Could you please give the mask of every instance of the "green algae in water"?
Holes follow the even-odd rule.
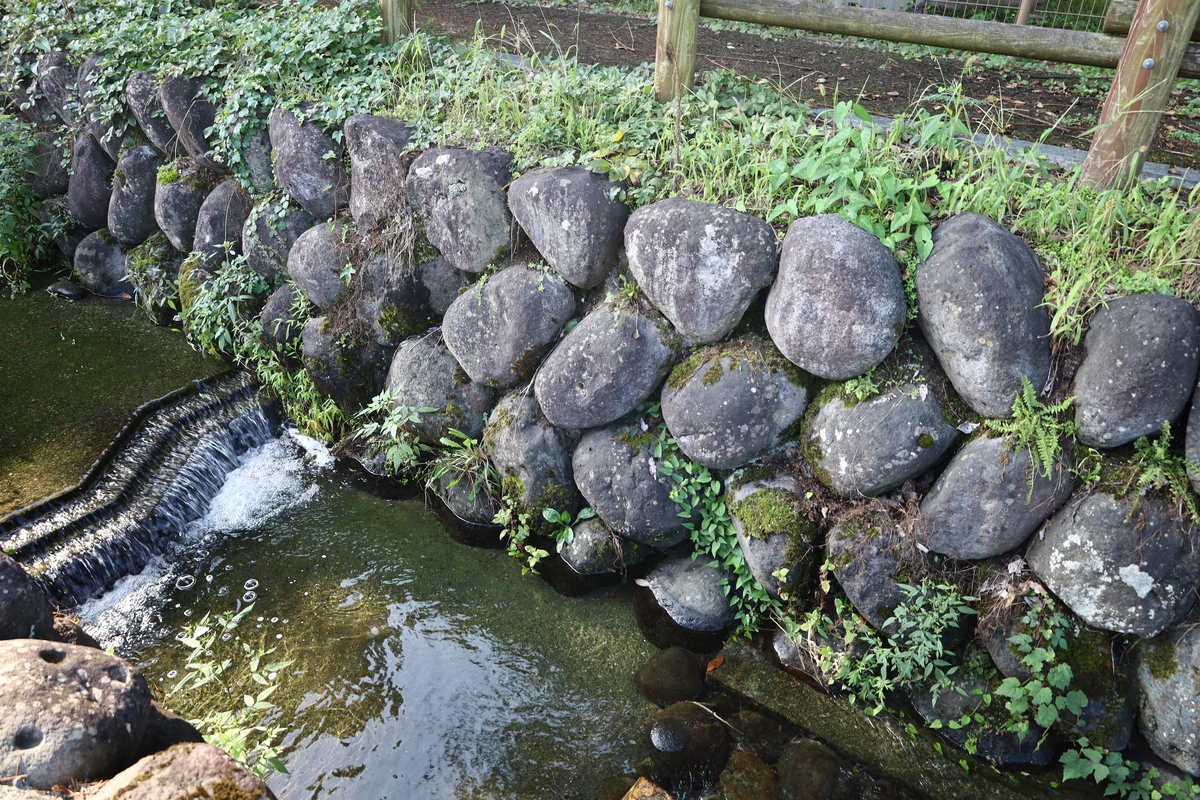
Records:
[[[0,516],[76,483],[122,427],[135,407],[196,380],[206,378],[228,369],[228,364],[191,350],[181,333],[153,325],[132,303],[92,297],[73,303],[49,295],[39,286],[18,299],[0,299],[0,429]]]
[[[186,652],[169,637],[206,613],[234,610],[248,580],[258,580],[254,610],[236,632],[245,642],[279,646],[278,657],[295,661],[278,679],[276,722],[287,730],[284,758],[292,775],[275,775],[269,783],[281,800],[332,796],[368,800],[384,797],[544,797],[549,786],[559,798],[591,798],[606,779],[628,770],[647,753],[638,741],[640,724],[658,709],[637,695],[630,676],[655,651],[637,631],[627,588],[616,587],[579,598],[561,597],[540,581],[527,577],[500,551],[474,549],[455,543],[418,501],[385,501],[341,483],[334,475],[319,473],[313,498],[282,510],[250,508],[244,513],[230,513],[224,492],[207,518],[220,523],[203,537],[206,553],[176,567],[197,577],[193,590],[168,589],[160,633],[168,637],[153,646],[121,652],[142,666],[149,680],[169,688],[171,670],[181,671]],[[253,684],[214,689],[203,698],[168,697],[165,705],[186,716],[238,704]],[[268,483],[284,468],[269,466],[230,478],[228,493]]]

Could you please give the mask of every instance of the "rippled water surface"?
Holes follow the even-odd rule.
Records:
[[[526,576],[500,551],[471,548],[452,541],[420,501],[385,501],[348,485],[293,438],[286,437],[252,452],[171,558],[176,567],[156,563],[80,612],[105,642],[142,666],[148,678],[167,688],[186,654],[173,635],[206,612],[231,612],[253,599],[253,612],[235,632],[242,641],[278,646],[278,656],[295,662],[280,675],[275,696],[290,776],[274,775],[269,784],[280,798],[460,798],[487,797],[592,798],[604,780],[628,769],[646,753],[637,743],[639,724],[657,710],[635,693],[630,675],[654,652],[637,631],[626,588],[601,590],[581,598],[562,598],[539,580]],[[173,697],[167,704],[190,714],[202,705],[234,708],[246,687],[233,686],[200,704]]]

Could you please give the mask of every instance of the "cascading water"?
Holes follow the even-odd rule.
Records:
[[[0,520],[0,545],[17,558],[42,586],[66,605],[76,605],[106,589],[123,576],[139,570],[191,521],[202,516],[241,454],[271,438],[277,425],[246,373],[231,373],[200,383],[141,408],[82,482],[63,493]]]

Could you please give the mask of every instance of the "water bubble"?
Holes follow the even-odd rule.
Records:
[[[188,590],[194,587],[196,583],[196,578],[192,575],[187,574],[179,576],[175,583],[175,587],[179,590]]]
[[[282,639],[282,634],[277,634],[276,637],[276,639]]]
[[[175,639],[181,641],[188,637],[185,632],[181,631],[176,634]]]
[[[272,672],[268,674],[268,680],[272,681],[276,680],[278,672]]]
[[[226,564],[224,568],[225,571],[232,571],[234,567],[233,566],[232,564]]]
[[[178,674],[177,670],[171,670],[167,673],[166,677],[169,679],[174,679]]]
[[[282,624],[287,624],[289,623],[289,619],[285,618],[282,620]]]
[[[227,586],[223,586],[218,589],[217,596],[224,596],[229,593],[229,589]]]
[[[246,581],[244,585],[244,589],[249,590],[253,590],[259,587],[259,582],[255,579],[251,578]]]
[[[252,591],[246,591],[242,597],[242,600],[247,603],[251,603],[255,601],[257,597],[256,593]]]
[[[183,612],[185,617],[191,617],[193,614],[193,609],[187,609]]]
[[[272,623],[277,623],[279,622],[279,618],[277,617],[272,617],[270,621]]]
[[[210,584],[213,580],[213,576],[212,574],[208,574],[205,577],[205,581]]]
[[[228,641],[232,638],[232,634],[228,632],[226,632],[222,634],[221,639],[223,641]]]

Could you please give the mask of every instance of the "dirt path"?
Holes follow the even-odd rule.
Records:
[[[895,49],[866,47],[858,42],[821,37],[784,35],[772,38],[734,30],[714,31],[702,25],[698,39],[698,71],[723,68],[770,81],[817,105],[829,105],[836,99],[855,99],[875,115],[891,116],[917,105],[936,110],[942,106],[941,88],[961,83],[965,96],[979,103],[968,107],[972,121],[1016,138],[1035,141],[1050,128],[1049,143],[1086,150],[1107,88],[1107,78],[1083,81],[1069,66],[1041,63],[1016,69],[1011,59],[961,55],[908,57]],[[654,61],[655,23],[645,18],[572,9],[485,2],[458,3],[451,0],[422,0],[417,20],[429,30],[459,39],[473,38],[477,29],[485,36],[503,37],[512,46],[519,36],[522,47],[550,53],[556,48],[589,63],[630,66]],[[1173,114],[1165,117],[1149,159],[1181,167],[1200,168],[1200,114],[1186,112],[1185,103],[1191,96],[1177,87]]]

